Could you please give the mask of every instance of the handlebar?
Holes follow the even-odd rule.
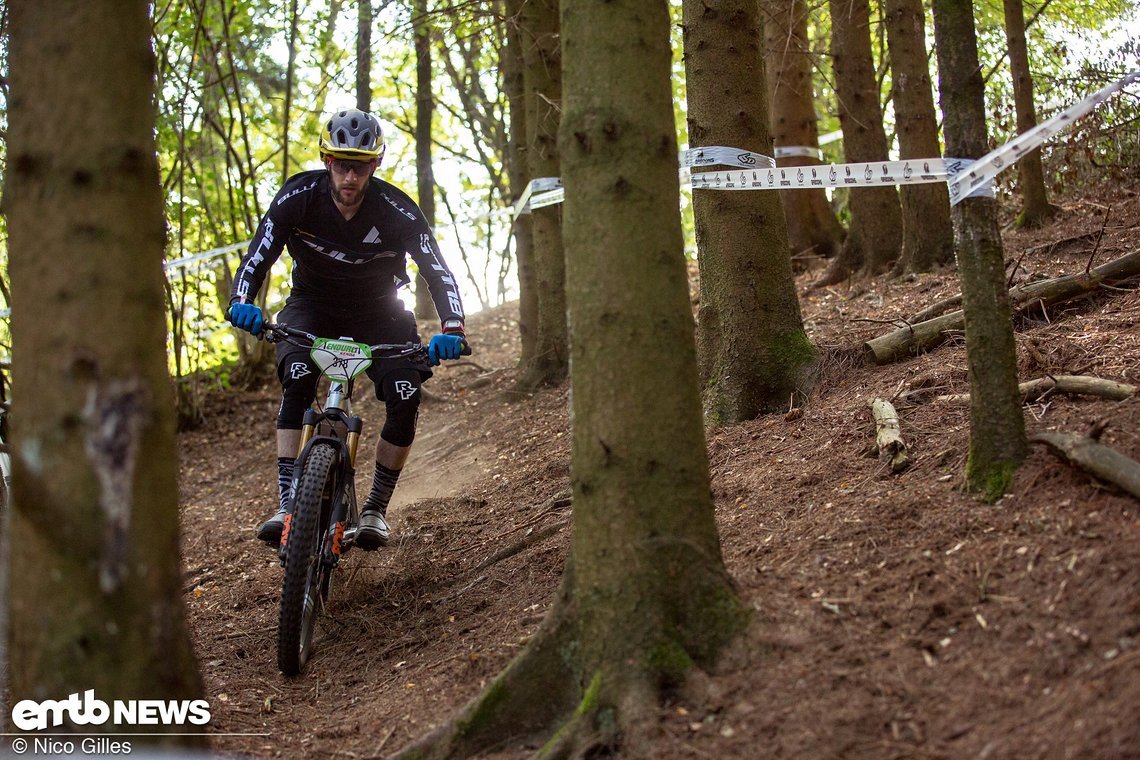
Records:
[[[302,330],[283,324],[268,322],[263,325],[262,337],[268,342],[272,343],[282,341],[305,348],[311,347],[320,337]],[[421,342],[405,342],[403,343],[382,343],[368,346],[374,357],[378,353],[385,354],[389,358],[411,355],[427,350]],[[308,343],[301,343],[302,339]]]

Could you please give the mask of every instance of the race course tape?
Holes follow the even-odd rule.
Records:
[[[987,154],[952,177],[948,183],[951,205],[955,205],[964,197],[962,193],[992,181],[1001,171],[1058,133],[1069,127],[1077,119],[1085,115],[1114,94],[1130,84],[1140,81],[1140,70],[1129,73],[1119,80],[1105,87],[1065,110]]]
[[[735,170],[692,173],[691,180],[693,188],[732,190],[821,188],[830,187],[895,185],[947,181],[951,205],[955,205],[967,197],[985,195],[992,197],[992,182],[995,177],[1027,153],[1070,126],[1073,122],[1128,85],[1140,80],[1140,71],[1134,71],[975,161],[956,159],[917,159],[894,161],[790,167],[743,172]]]
[[[747,172],[736,170],[693,173],[691,177],[692,188],[732,190],[814,188],[860,186],[871,186],[944,182],[954,173],[961,170],[966,162],[953,159],[925,159],[917,160],[889,161],[773,168]]]

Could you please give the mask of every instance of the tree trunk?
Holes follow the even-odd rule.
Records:
[[[1022,0],[1003,0],[1005,25],[1009,54],[1018,133],[1023,134],[1037,125],[1026,35],[1026,27]],[[1018,162],[1019,185],[1023,200],[1022,210],[1017,220],[1018,226],[1037,227],[1053,212],[1047,196],[1040,147],[1024,155]]]
[[[154,140],[155,73],[147,3],[118,0],[21,0],[10,4],[11,100],[6,203],[13,298],[14,395],[30,403],[13,421],[14,498],[10,526],[10,687],[12,701],[58,699],[93,689],[100,700],[195,699],[203,695],[182,609],[173,405],[166,363],[163,299],[163,207]],[[139,736],[139,741],[203,744],[195,737]],[[109,722],[78,727],[84,733],[121,730]],[[193,725],[148,729],[188,733]]]
[[[802,146],[818,148],[818,129],[814,101],[808,33],[808,10],[804,0],[762,0],[761,9],[765,17],[764,28],[766,69],[772,128],[776,146]],[[843,229],[831,208],[823,189],[786,191],[779,194],[785,213],[791,252],[796,253],[809,251],[828,259],[837,253],[844,237]],[[801,165],[820,165],[819,160],[800,157],[777,159],[778,166]]]
[[[520,23],[526,99],[527,157],[531,177],[559,177],[561,169],[557,137],[560,119],[562,88],[559,11],[558,0],[533,0],[522,5]],[[531,217],[538,310],[534,351],[530,362],[522,368],[520,387],[530,388],[561,383],[568,374],[569,351],[566,314],[565,267],[562,238],[562,204],[556,204],[532,211]]]
[[[723,568],[711,501],[680,220],[667,4],[617,0],[602,4],[565,0],[563,18],[567,91],[561,137],[566,195],[567,292],[573,337],[573,541],[566,573],[554,606],[528,648],[476,699],[436,733],[400,753],[404,757],[465,757],[516,738],[557,729],[540,754],[548,757],[643,756],[646,736],[657,726],[661,699],[695,667],[707,667],[750,619]]]
[[[698,190],[693,197],[701,288],[698,327],[698,352],[706,418],[718,424],[730,424],[753,418],[761,413],[787,408],[789,398],[810,389],[809,370],[814,366],[815,354],[803,327],[788,251],[787,232],[777,192],[730,193]],[[758,6],[745,0],[687,0],[683,5],[689,136],[691,146],[726,145],[769,154],[772,145],[763,75],[764,62]]]
[[[1004,272],[1004,262],[995,199],[987,197],[968,197],[956,205],[957,260],[962,287],[971,406],[970,449],[966,466],[967,487],[991,502],[1000,497],[1027,453],[1025,429],[1017,386],[1016,349]],[[934,0],[935,35],[939,73],[939,86],[948,155],[974,160],[987,153],[983,82],[979,66],[971,0]]]
[[[295,86],[296,48],[298,25],[298,0],[291,0],[289,7],[289,18],[288,53],[285,92],[285,97],[282,122],[282,183],[290,176],[290,124],[293,98]]]
[[[925,38],[924,12],[921,0],[885,0],[887,33],[892,66],[892,91],[900,158],[934,158],[942,155],[934,107]],[[942,183],[904,185],[901,189],[903,243],[896,272],[927,272],[938,266],[952,263],[954,255],[954,246],[947,186]]]
[[[418,203],[428,224],[433,227],[436,221],[435,208],[435,185],[432,167],[432,125],[434,110],[434,99],[432,89],[431,28],[428,17],[426,0],[414,0],[412,19],[416,60],[416,122],[415,135]],[[437,315],[426,280],[417,274],[415,292],[415,316],[422,320],[433,320]]]
[[[356,41],[356,108],[365,112],[371,112],[372,89],[371,84],[371,31],[373,16],[371,0],[357,0],[358,8],[358,23]],[[417,35],[416,39],[417,49],[417,65],[419,39]]]
[[[830,0],[831,26],[831,48],[846,162],[886,161],[888,149],[870,38],[870,12],[868,0]],[[902,242],[902,224],[898,193],[894,186],[852,188],[850,192],[851,223],[839,259],[851,273],[860,265],[866,274],[875,275],[886,271],[898,258]]]
[[[509,106],[509,136],[507,157],[511,204],[516,203],[529,184],[530,176],[527,164],[527,129],[523,65],[519,22],[522,0],[507,0],[507,43],[504,47],[502,68]],[[529,367],[534,361],[538,307],[531,219],[529,214],[519,216],[514,220],[512,231],[519,288],[520,367]]]

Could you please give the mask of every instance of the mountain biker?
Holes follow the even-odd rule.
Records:
[[[332,114],[321,131],[319,147],[324,169],[295,173],[279,190],[264,216],[234,279],[227,316],[233,325],[258,337],[263,331],[263,313],[253,302],[272,265],[286,246],[294,261],[291,292],[278,318],[293,327],[325,337],[346,337],[369,343],[418,341],[416,322],[396,295],[397,288],[410,282],[404,265],[409,254],[426,282],[443,327],[430,339],[427,363],[406,359],[377,359],[367,372],[386,407],[386,420],[377,444],[372,489],[363,506],[355,544],[370,551],[386,544],[389,536],[386,509],[414,439],[421,386],[441,360],[458,358],[465,344],[464,314],[456,282],[419,207],[402,190],[374,176],[386,148],[377,118],[354,108]],[[284,391],[276,420],[279,510],[257,530],[258,539],[278,545],[287,516],[304,412],[314,400],[320,374],[305,349],[280,341],[276,347],[277,370]]]

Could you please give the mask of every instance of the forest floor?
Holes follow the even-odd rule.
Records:
[[[862,363],[862,342],[959,288],[953,272],[808,288],[817,271],[799,277],[804,321],[824,358],[822,379],[802,410],[709,431],[708,450],[724,559],[743,599],[756,611],[747,667],[726,668],[662,706],[653,748],[659,758],[1140,758],[1140,502],[1035,446],[1006,496],[990,506],[962,493],[969,415],[967,404],[901,402],[907,391],[967,392],[966,358],[960,338],[912,359],[880,367]],[[273,434],[278,389],[210,394],[205,425],[180,437],[186,603],[212,714],[213,748],[220,753],[258,757],[376,757],[388,755],[443,721],[491,680],[534,634],[559,584],[570,535],[567,385],[523,397],[513,391],[518,345],[516,305],[510,303],[469,320],[475,356],[439,370],[421,411],[420,436],[392,506],[393,544],[377,553],[350,552],[342,563],[312,661],[301,677],[285,678],[275,668],[275,632],[282,570],[274,554],[254,539],[254,529],[272,510],[276,497]],[[1105,290],[1016,325],[1021,380],[1052,374],[1086,374],[1140,385],[1140,290]],[[1004,230],[1006,253],[1013,279],[1078,272],[1140,248],[1140,195],[1134,182],[1061,202],[1060,215],[1039,231]],[[1024,408],[1028,430],[1083,432],[1105,425],[1100,441],[1140,460],[1140,396],[1120,402],[1056,394]],[[894,397],[914,464],[897,476],[868,451],[875,437],[868,400]],[[361,459],[366,462],[384,415],[367,388],[357,409],[367,421]],[[525,757],[536,746],[518,742],[502,746],[495,757]],[[357,489],[365,489],[372,468],[364,466]]]

